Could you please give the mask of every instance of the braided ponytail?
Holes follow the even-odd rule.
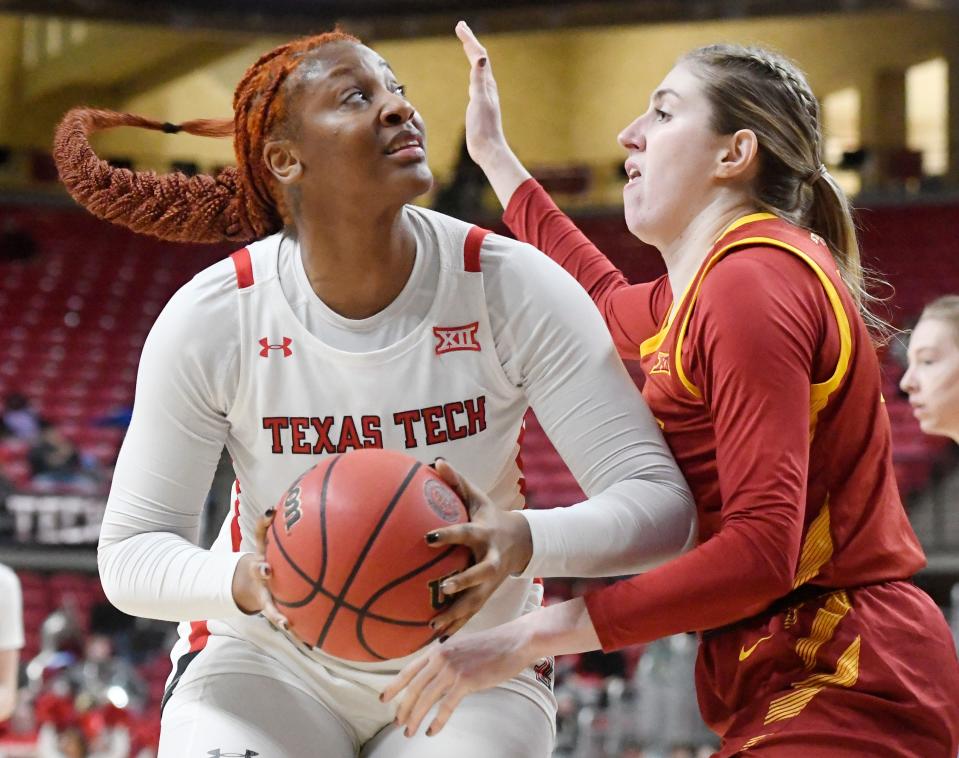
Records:
[[[832,253],[844,282],[858,305],[862,316],[876,341],[881,343],[888,340],[892,328],[871,310],[878,301],[866,285],[882,282],[863,270],[851,207],[845,194],[823,163],[819,104],[802,72],[786,58],[766,50],[732,45],[712,45],[692,51],[683,58],[691,62],[702,80],[713,111],[713,129],[719,134],[731,134],[741,129],[750,129],[757,135],[761,165],[754,189],[756,205],[817,234],[824,239]]]
[[[277,232],[292,221],[282,196],[275,189],[273,177],[262,158],[263,146],[276,126],[285,123],[289,110],[283,87],[307,55],[326,43],[338,41],[360,43],[355,37],[337,31],[297,40],[274,49],[257,60],[245,73],[234,94],[234,120],[196,120],[175,124],[160,122],[132,114],[89,108],[75,108],[68,112],[56,128],[53,155],[62,181],[74,199],[98,217],[167,241],[212,243],[228,241],[242,243]],[[233,137],[238,166],[223,169],[215,176],[140,172],[114,167],[97,156],[88,139],[93,132],[121,126],[130,126],[174,134],[180,132],[209,137]]]
[[[96,155],[89,142],[89,135],[99,130],[121,126],[131,126],[161,131],[171,131],[170,126],[134,115],[98,109],[77,108],[68,112],[57,128],[54,141],[53,156],[62,180],[75,200],[98,217],[127,227],[134,231],[171,241],[192,242],[248,241],[254,237],[254,231],[243,210],[242,195],[235,168],[226,168],[215,177],[203,175],[189,177],[181,173],[159,175],[154,172],[139,172],[113,167]],[[181,123],[176,130],[204,136],[226,136],[232,133],[232,122],[202,121]]]

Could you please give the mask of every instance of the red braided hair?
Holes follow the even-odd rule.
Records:
[[[90,108],[74,108],[67,113],[56,129],[53,154],[60,176],[73,198],[96,216],[165,240],[187,242],[247,242],[279,231],[291,220],[270,172],[262,158],[263,147],[274,126],[285,122],[289,97],[283,85],[309,54],[329,42],[360,42],[354,37],[339,30],[286,43],[260,57],[246,72],[234,91],[234,120],[197,120],[176,124],[163,123],[131,114]],[[130,126],[174,133],[182,131],[199,136],[222,137],[233,135],[237,166],[225,168],[215,176],[201,175],[189,177],[182,173],[160,174],[116,168],[98,157],[90,144],[90,133],[119,126]]]

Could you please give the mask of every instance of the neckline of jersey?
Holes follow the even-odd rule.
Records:
[[[295,240],[290,240],[292,248],[288,254],[293,256],[293,267],[295,282],[299,296],[303,298],[310,310],[325,322],[340,330],[358,333],[372,331],[394,317],[406,307],[423,282],[427,270],[426,259],[429,253],[423,250],[417,237],[413,268],[399,294],[383,309],[368,317],[355,319],[344,316],[331,309],[314,291],[306,273],[301,248]],[[284,255],[285,238],[281,241],[278,256]]]
[[[407,216],[417,229],[417,248],[427,254],[427,248],[434,250],[439,258],[439,274],[432,303],[424,317],[410,332],[394,342],[376,350],[360,352],[347,351],[331,346],[314,334],[301,322],[282,290],[279,278],[279,244],[274,257],[273,280],[283,304],[284,317],[290,320],[302,339],[318,351],[326,353],[337,360],[358,363],[386,362],[414,347],[427,337],[432,338],[432,332],[426,328],[430,322],[435,321],[437,314],[449,297],[451,268],[450,263],[445,258],[434,229],[407,205]],[[426,244],[420,245],[420,240],[425,240]]]

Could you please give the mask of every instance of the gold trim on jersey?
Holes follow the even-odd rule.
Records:
[[[733,231],[747,224],[765,220],[773,220],[778,218],[776,215],[768,212],[759,212],[748,214],[737,219],[724,229],[722,233],[716,238],[716,243]]]
[[[792,718],[798,715],[819,692],[829,686],[852,687],[858,679],[861,636],[857,636],[839,658],[834,672],[827,674],[814,674],[799,682],[792,684],[793,691],[772,701],[764,721],[764,725]]]
[[[851,608],[846,591],[838,591],[829,595],[823,607],[818,609],[810,630],[809,636],[801,639],[796,643],[796,652],[803,661],[806,668],[810,670],[814,667],[818,652],[824,643],[832,638],[838,625]]]
[[[692,282],[690,282],[678,299],[674,297],[662,325],[656,334],[642,341],[639,346],[639,357],[644,358],[648,355],[659,350],[680,308],[689,293]],[[723,230],[721,234],[716,238],[716,243],[731,232],[755,221],[767,221],[778,217],[770,213],[751,213],[737,219]]]
[[[757,744],[764,739],[769,736],[769,733],[765,733],[751,738],[744,742],[740,750],[747,750]]]
[[[838,387],[847,372],[851,353],[851,326],[836,287],[818,264],[805,252],[785,242],[770,237],[756,236],[738,240],[725,246],[712,256],[699,277],[679,330],[674,351],[677,377],[689,393],[697,399],[702,399],[702,393],[690,380],[684,372],[681,359],[683,342],[695,301],[707,274],[718,261],[732,249],[757,244],[778,247],[794,254],[811,267],[825,290],[836,317],[840,335],[840,352],[835,371],[825,382],[811,384],[810,395],[810,437],[814,434],[818,415],[828,402],[829,397]]]
[[[675,316],[684,302],[692,284],[691,282],[684,290],[680,297],[672,302],[666,316],[663,325],[657,333],[643,341],[640,345],[640,357],[644,358],[659,349],[673,323]],[[763,212],[744,215],[726,227],[716,239],[717,242],[734,230],[746,224],[766,220],[777,219],[774,214]]]
[[[832,557],[834,550],[834,546],[831,538],[830,525],[829,496],[827,495],[820,512],[811,523],[804,539],[795,579],[793,585],[794,589],[805,583],[817,575],[820,570]]]

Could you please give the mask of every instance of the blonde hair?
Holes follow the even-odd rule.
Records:
[[[765,49],[722,44],[707,46],[692,51],[681,59],[691,63],[702,81],[713,112],[712,127],[719,134],[731,134],[743,128],[755,132],[759,145],[760,168],[754,187],[754,200],[759,207],[820,235],[828,244],[844,282],[855,300],[876,341],[886,341],[892,330],[886,322],[872,312],[871,307],[879,300],[869,292],[869,285],[882,282],[863,270],[851,206],[844,192],[824,165],[819,104],[801,70],[785,57]]]
[[[932,301],[925,306],[920,316],[919,321],[926,319],[936,319],[947,322],[951,328],[955,340],[959,345],[959,295],[944,295]]]

